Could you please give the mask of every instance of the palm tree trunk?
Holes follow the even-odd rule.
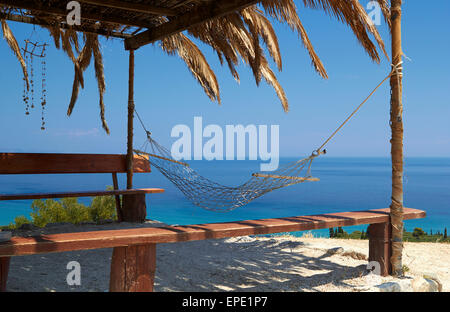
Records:
[[[392,136],[391,143],[392,173],[392,201],[390,206],[390,210],[392,230],[392,255],[391,259],[392,269],[392,275],[397,276],[403,275],[402,264],[403,236],[403,122],[402,115],[403,111],[402,100],[402,69],[401,65],[397,66],[402,60],[401,23],[401,10],[402,0],[391,0],[392,45],[392,65],[396,66],[397,72],[391,78],[391,116],[390,114]]]

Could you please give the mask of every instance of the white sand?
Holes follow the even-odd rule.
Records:
[[[331,255],[326,252],[331,248],[342,247],[346,251],[353,251],[368,255],[368,241],[296,237],[285,236],[273,238],[261,238],[247,237],[168,244],[159,244],[157,248],[157,267],[155,283],[155,291],[343,291],[358,291],[362,287],[373,285],[392,280],[391,276],[384,278],[365,274],[367,261],[340,254]],[[16,257],[12,258],[8,287],[9,291],[108,291],[111,249],[101,250],[83,251]],[[406,274],[411,277],[433,272],[442,281],[444,291],[450,291],[450,244],[426,243],[405,243],[404,262],[411,270]],[[68,286],[66,282],[67,262],[76,260],[81,264],[81,286]]]

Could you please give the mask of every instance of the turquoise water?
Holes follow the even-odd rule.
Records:
[[[382,208],[388,207],[390,203],[391,168],[389,158],[338,158],[324,157],[316,160],[313,165],[313,175],[321,179],[321,182],[308,182],[274,191],[245,206],[228,213],[221,213],[206,211],[193,205],[185,199],[182,193],[177,189],[157,171],[147,174],[136,174],[134,181],[136,187],[163,187],[167,192],[147,196],[148,217],[171,224],[188,224],[279,217]],[[405,194],[404,205],[408,207],[426,210],[428,216],[424,219],[405,221],[405,228],[410,231],[419,226],[426,231],[442,231],[445,227],[450,228],[450,158],[407,158],[405,162],[404,190]],[[82,175],[34,175],[0,176],[0,193],[26,193],[56,191],[96,190],[112,184],[111,174],[84,174]],[[191,161],[190,165],[202,175],[225,185],[234,186],[245,182],[253,172],[259,171],[259,161]],[[18,215],[29,215],[31,201],[2,201],[0,205],[0,224],[8,224]],[[328,229],[314,232],[318,235],[328,236]],[[345,230],[366,229],[367,225],[346,228]],[[126,175],[121,175],[118,180],[121,185],[125,184]],[[283,158],[281,164],[294,159]],[[79,199],[88,203],[90,199]]]

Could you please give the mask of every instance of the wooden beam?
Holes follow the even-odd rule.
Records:
[[[154,154],[149,153],[135,149],[134,148],[134,152],[139,155],[142,155],[154,158],[156,158],[168,161],[182,165],[186,167],[190,167],[189,164],[183,162],[177,161],[173,159],[169,158]]]
[[[151,28],[131,38],[125,40],[125,49],[130,50],[135,50],[142,46],[162,39],[169,36],[183,31],[191,27],[205,22],[212,19],[219,17],[255,4],[259,2],[258,0],[216,0],[203,5],[198,6],[184,14],[177,17],[168,22],[156,27]]]
[[[36,153],[0,153],[0,174],[58,174],[81,173],[123,173],[127,172],[126,155],[116,154],[80,154]],[[146,173],[151,172],[149,161],[145,156],[134,155],[133,168],[134,172]]]
[[[176,12],[170,9],[153,6],[146,4],[135,3],[113,0],[79,0],[79,2],[95,5],[118,9],[135,12],[151,14],[169,16],[175,16]]]
[[[44,6],[37,3],[21,0],[0,0],[0,5],[4,5],[16,8],[29,10],[66,17],[68,13],[67,10],[52,6]],[[128,19],[106,15],[99,15],[81,11],[81,18],[94,21],[110,23],[122,25],[135,26],[148,28],[154,26],[147,22],[141,22],[136,19]]]
[[[145,196],[145,194],[163,193],[165,189],[155,188],[147,188],[143,189],[137,189],[115,190],[108,191],[106,190],[91,191],[69,192],[47,193],[25,194],[0,194],[0,201],[11,200],[20,200],[41,199],[58,198],[81,197],[107,196],[125,195],[140,195]]]
[[[389,222],[389,209],[378,209],[374,210],[336,213],[317,215],[279,218],[273,219],[253,220],[219,223],[178,226],[156,227],[151,228],[145,227],[116,230],[103,230],[99,231],[43,235],[32,237],[14,237],[8,242],[0,243],[0,257],[80,250],[120,247],[158,243],[170,243],[210,239],[216,239],[239,236],[310,230],[366,224],[385,223]],[[426,215],[424,211],[405,208],[404,220],[422,218]]]
[[[67,24],[63,23],[57,23],[58,27],[62,29],[72,29],[79,32],[96,34],[105,36],[110,37],[124,39],[132,37],[131,34],[122,33],[118,32],[110,31],[96,27],[82,26],[71,26]],[[10,14],[0,13],[0,19],[29,24],[35,25],[46,26],[56,26],[41,19],[25,16]]]
[[[320,179],[319,178],[307,177],[302,177],[284,176],[267,174],[253,173],[252,176],[257,177],[264,178],[283,179],[290,180],[309,181],[320,181]]]
[[[197,0],[185,0],[171,7],[171,9],[173,9],[181,7]]]
[[[117,218],[119,222],[121,222],[123,221],[122,212],[120,195],[115,195],[116,208]],[[113,185],[114,190],[119,190],[118,183],[117,173],[112,173]]]

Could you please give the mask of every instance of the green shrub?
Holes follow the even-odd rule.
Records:
[[[66,219],[66,214],[63,207],[60,203],[56,201],[51,199],[44,200],[46,201],[40,200],[34,200],[31,205],[32,211],[30,214],[33,224],[39,227],[44,227],[47,223],[58,222],[64,222]]]
[[[426,234],[421,228],[414,228],[413,233],[412,235],[417,238],[423,236],[427,235]]]
[[[104,196],[102,197],[95,197],[92,202],[89,208],[89,219],[94,222],[98,222],[101,220],[109,219],[113,219],[113,220],[117,219],[116,212],[116,205],[114,196]]]
[[[86,207],[86,206],[80,203],[79,203],[77,198],[63,198],[65,199],[61,199],[61,203],[65,212],[66,212],[66,220],[62,222],[68,222],[76,224],[78,224],[82,222],[90,221],[89,215],[89,211],[90,207]]]
[[[10,223],[9,228],[14,229],[20,228],[23,224],[30,224],[33,222],[25,217],[26,216],[20,215],[15,218],[13,223]]]
[[[45,200],[34,200],[31,205],[32,211],[30,214],[31,221],[24,216],[19,216],[15,218],[14,223],[9,224],[9,228],[16,229],[24,224],[31,223],[36,226],[40,227],[44,227],[49,223],[56,223],[65,222],[75,224],[79,224],[82,222],[95,222],[97,223],[102,220],[109,219],[116,220],[116,205],[114,196],[100,196],[98,197],[94,197],[90,205],[87,206],[79,202],[77,198],[64,198],[58,201],[50,199]],[[111,190],[112,186],[106,189]]]
[[[334,229],[333,228],[329,228],[329,237],[332,238],[334,237]]]

